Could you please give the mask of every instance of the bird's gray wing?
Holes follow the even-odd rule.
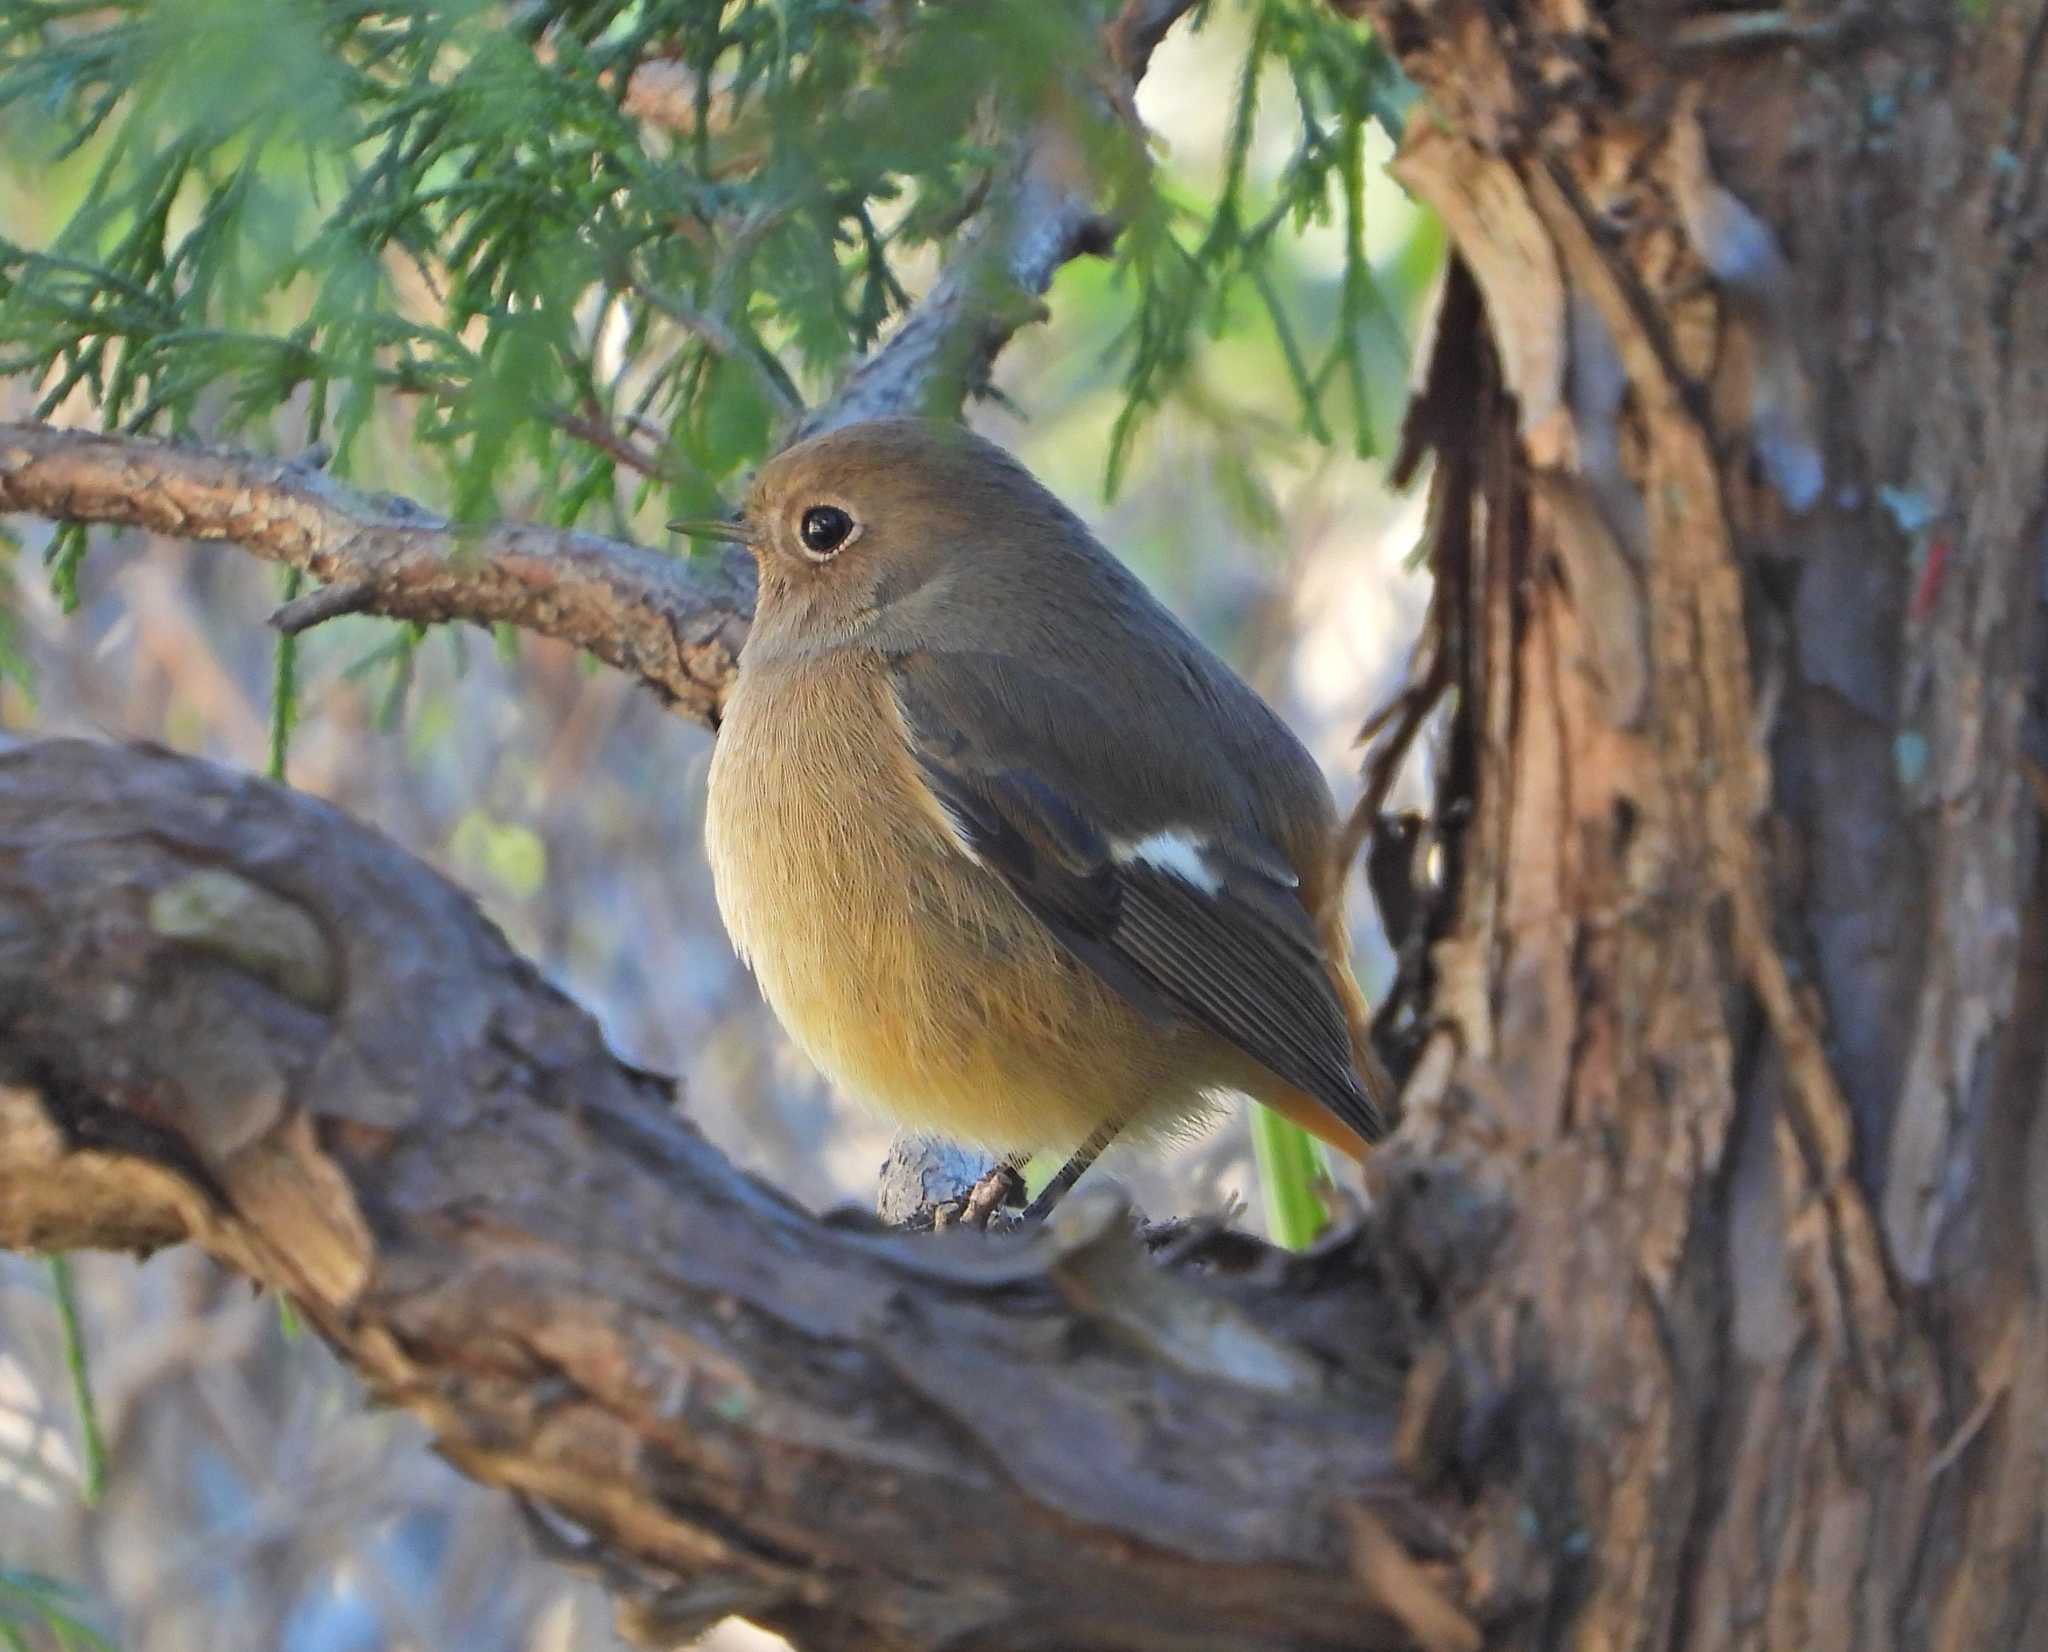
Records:
[[[1164,749],[1162,739],[1034,666],[998,654],[919,651],[890,660],[890,683],[915,764],[961,851],[998,875],[1074,956],[1154,1019],[1188,1019],[1212,1031],[1320,1103],[1363,1139],[1378,1140],[1387,1127],[1356,1072],[1348,1027],[1287,857],[1228,808],[1232,791],[1203,770],[1204,752]]]

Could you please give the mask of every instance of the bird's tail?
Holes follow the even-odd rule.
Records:
[[[1276,1079],[1271,1085],[1256,1092],[1255,1099],[1276,1113],[1353,1159],[1363,1163],[1372,1147],[1366,1138],[1337,1118],[1324,1103],[1304,1090]]]

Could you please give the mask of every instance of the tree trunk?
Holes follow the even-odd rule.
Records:
[[[1450,691],[1426,997],[1401,1149],[1386,1160],[1405,1249],[1443,1252],[1441,1343],[1420,1353],[1409,1419],[1436,1418],[1440,1468],[1481,1486],[1467,1579],[1482,1618],[1521,1613],[1502,1646],[1984,1648],[2048,1643],[2042,1610],[2044,1426],[2028,1401],[2048,1376],[2038,1291],[2048,1194],[2042,1019],[2044,924],[2038,694],[2048,405],[2048,303],[2032,261],[2048,219],[2041,8],[1842,7],[1830,13],[1702,13],[1536,1],[1372,9],[1428,96],[1397,169],[1448,222],[1457,258],[1404,462],[1436,453],[1430,547],[1439,588],[1425,651]]]

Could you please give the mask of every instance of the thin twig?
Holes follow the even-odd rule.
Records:
[[[1390,729],[1368,760],[1365,790],[1347,820],[1339,839],[1338,864],[1348,868],[1375,826],[1414,739],[1451,684],[1443,650],[1434,649],[1423,673],[1406,684],[1392,700],[1367,719],[1359,738],[1364,743]]]
[[[1147,72],[1153,52],[1173,26],[1192,6],[1192,0],[1128,0],[1103,30],[1103,39],[1110,61],[1130,85],[1135,86]]]
[[[566,434],[592,445],[635,472],[672,486],[687,480],[682,472],[666,458],[639,447],[600,418],[565,408],[549,408],[544,411],[548,421]]]
[[[293,637],[335,618],[368,610],[375,601],[375,585],[367,579],[355,579],[328,585],[282,603],[270,616],[268,624],[287,637]]]
[[[660,313],[701,340],[721,358],[742,364],[752,372],[758,385],[780,414],[786,416],[800,411],[803,404],[780,364],[753,346],[719,316],[636,279],[631,282],[631,290]]]
[[[531,412],[568,436],[594,446],[635,472],[674,487],[687,482],[710,487],[710,479],[694,469],[681,466],[670,457],[641,448],[599,416],[589,411],[548,404],[535,404]],[[474,393],[472,385],[426,377],[403,371],[386,371],[377,375],[378,381],[399,394],[421,396],[445,402],[460,401]]]
[[[1743,12],[1726,12],[1687,18],[1672,29],[1665,42],[1669,50],[1681,53],[1705,53],[1796,46],[1813,46],[1836,43],[1847,31],[1847,21],[1838,17],[1808,17],[1784,8]]]

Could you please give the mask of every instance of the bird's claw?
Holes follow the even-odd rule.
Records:
[[[1023,1205],[1027,1186],[1021,1173],[1008,1164],[998,1164],[986,1173],[959,1200],[934,1208],[933,1215],[934,1231],[957,1226],[987,1232],[999,1213]]]

